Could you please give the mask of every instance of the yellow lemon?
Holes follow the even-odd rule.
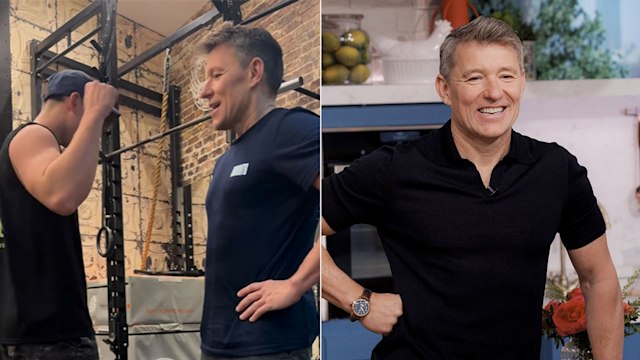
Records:
[[[367,34],[363,30],[356,29],[350,30],[346,32],[342,35],[343,44],[347,45],[352,46],[359,49],[364,49],[368,47],[369,43],[369,38]]]
[[[351,71],[349,77],[349,81],[354,83],[356,84],[360,84],[364,82],[368,79],[370,75],[370,71],[368,67],[366,65],[360,64],[354,67]]]
[[[336,64],[328,67],[322,71],[322,77],[323,83],[330,84],[344,84],[347,80],[349,76],[350,72],[346,66],[340,64]]]
[[[335,63],[335,59],[333,55],[331,53],[323,52],[322,55],[322,68],[326,68],[334,64]]]
[[[340,46],[340,40],[333,34],[326,31],[322,33],[322,50],[325,52],[332,53],[336,51]]]
[[[335,52],[335,56],[338,62],[349,67],[353,67],[359,63],[361,58],[360,52],[356,48],[349,46],[342,46]]]

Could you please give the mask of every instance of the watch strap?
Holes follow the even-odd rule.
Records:
[[[370,300],[372,295],[372,291],[366,288],[364,288],[362,294],[351,304],[355,303],[358,300],[363,299],[367,301],[368,303]],[[362,318],[362,317],[357,315],[353,310],[353,305],[352,305],[352,309],[350,315],[350,321],[354,322]]]

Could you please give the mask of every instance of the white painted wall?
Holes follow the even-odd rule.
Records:
[[[435,7],[434,0],[322,0],[322,14],[346,14],[351,13],[364,15],[362,22],[362,29],[368,32],[373,41],[379,36],[384,36],[404,40],[418,40],[427,38],[429,21]]]
[[[620,278],[627,278],[640,263],[640,207],[635,198],[635,189],[640,183],[640,160],[638,140],[638,118],[623,115],[625,109],[634,110],[640,107],[640,96],[585,96],[525,99],[522,104],[520,116],[514,128],[519,132],[540,140],[559,143],[577,157],[580,164],[586,167],[595,195],[608,216],[608,226],[607,235],[612,256]],[[552,247],[549,262],[549,271],[560,272],[559,247],[557,241]],[[569,268],[573,271],[568,260]]]

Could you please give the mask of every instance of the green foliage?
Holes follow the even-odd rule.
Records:
[[[551,300],[562,301],[566,301],[566,292],[564,289],[557,285],[552,283],[549,283],[545,289],[545,297]]]
[[[625,77],[628,72],[623,65],[619,56],[604,48],[606,38],[603,24],[599,13],[592,20],[581,7],[577,0],[541,0],[539,12],[531,28],[522,30],[526,25],[512,25],[522,40],[528,40],[534,37],[536,42],[536,77],[540,80],[575,79],[592,79]],[[477,6],[480,13],[485,16],[492,16],[496,12],[509,13],[522,24],[521,12],[512,0],[476,0]],[[526,33],[532,29],[535,37]]]
[[[605,32],[600,15],[596,15],[595,19],[591,19],[578,4],[578,0],[542,0],[540,12],[535,25],[536,33],[536,56],[537,78],[541,80],[552,79],[589,79],[623,77],[627,72],[619,60],[608,50],[604,48]]]
[[[505,21],[508,24],[515,30],[521,40],[535,40],[535,34],[532,25],[523,21],[523,17],[520,8],[514,5],[514,3],[510,0],[481,0],[476,1],[478,10],[480,14],[487,17],[491,17]]]
[[[631,277],[629,277],[625,285],[622,290],[622,296],[623,298],[627,298],[631,289],[634,285],[637,280],[640,276],[640,268],[639,268],[634,271],[634,272]]]

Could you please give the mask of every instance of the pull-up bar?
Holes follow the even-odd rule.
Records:
[[[122,153],[129,151],[146,144],[157,140],[173,133],[199,124],[210,119],[210,114],[202,117],[174,127],[164,132],[152,136],[146,139],[136,143],[116,150],[101,157],[104,158],[109,159]],[[282,83],[278,91],[280,93],[299,88],[303,85],[303,77],[299,77]]]

